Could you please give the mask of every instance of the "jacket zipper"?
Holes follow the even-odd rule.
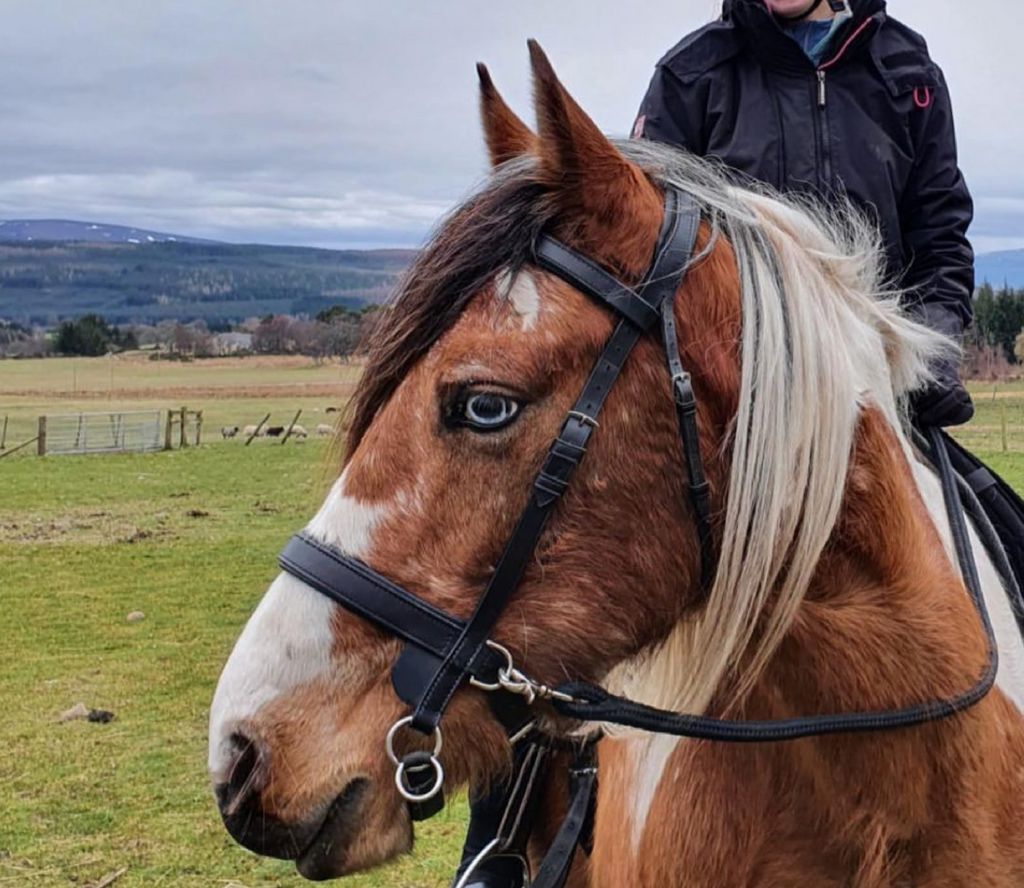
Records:
[[[819,112],[819,130],[821,153],[824,169],[824,179],[829,188],[832,184],[832,167],[830,145],[830,136],[826,110],[826,70],[837,63],[852,43],[869,25],[873,19],[869,17],[864,20],[847,39],[835,55],[827,61],[816,68],[816,74],[818,82],[817,96]]]

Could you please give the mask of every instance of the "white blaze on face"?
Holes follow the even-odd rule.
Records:
[[[223,671],[211,706],[209,740],[209,768],[214,782],[224,781],[231,754],[230,736],[239,724],[252,717],[269,702],[292,689],[309,683],[332,669],[344,669],[344,664],[330,662],[333,643],[332,616],[338,605],[289,574],[281,573],[272,584],[242,632]],[[344,473],[335,484],[320,510],[307,527],[308,533],[353,557],[364,557],[371,545],[374,531],[388,510],[388,505],[369,505],[345,494],[345,477]]]
[[[496,280],[496,290],[499,298],[507,298],[515,311],[522,319],[522,329],[527,332],[535,327],[539,316],[541,305],[540,295],[533,276],[529,271],[521,271],[513,279],[508,271],[503,271]]]

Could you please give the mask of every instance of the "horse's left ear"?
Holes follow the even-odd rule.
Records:
[[[477,63],[477,69],[480,85],[480,109],[485,138],[492,165],[496,167],[509,160],[535,152],[537,141],[536,136],[510,108],[497,90],[484,63]]]
[[[626,270],[641,274],[649,263],[661,217],[662,197],[640,168],[626,160],[562,86],[545,54],[535,40],[529,42],[538,124],[541,175],[554,191],[567,229],[562,236],[580,240]]]

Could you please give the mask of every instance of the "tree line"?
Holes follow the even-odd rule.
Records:
[[[369,305],[357,311],[338,305],[317,314],[315,318],[275,314],[248,319],[234,326],[224,325],[214,331],[202,319],[187,323],[164,321],[154,325],[111,325],[100,315],[93,313],[62,322],[54,330],[34,329],[9,322],[0,322],[0,357],[96,356],[142,348],[152,350],[155,356],[192,359],[228,354],[299,354],[319,359],[346,358],[357,352],[374,328],[381,314],[380,305]],[[235,337],[220,337],[226,332],[243,334]]]
[[[1024,289],[1015,289],[1005,286],[997,291],[986,281],[978,288],[974,302],[974,322],[968,336],[967,345],[972,346],[987,346],[997,348],[1008,362],[1017,363],[1024,360],[1024,342],[1017,344],[1024,327]]]
[[[0,356],[93,355],[150,347],[172,356],[206,357],[224,353],[216,334],[229,330],[252,336],[247,351],[259,354],[301,354],[319,359],[346,358],[357,351],[378,322],[383,308],[373,304],[356,311],[338,304],[311,317],[274,313],[213,329],[202,320],[185,323],[166,320],[154,325],[112,325],[95,312],[61,324],[54,330],[35,329],[0,320]],[[965,338],[967,373],[990,376],[994,365],[1024,364],[1024,290],[1004,286],[997,290],[985,281],[977,290],[974,301],[974,321]]]

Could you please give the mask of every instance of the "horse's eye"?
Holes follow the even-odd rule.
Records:
[[[486,432],[499,430],[511,423],[517,416],[521,408],[521,404],[509,396],[492,392],[479,392],[469,394],[456,403],[451,418],[458,425],[466,426],[477,431]]]

